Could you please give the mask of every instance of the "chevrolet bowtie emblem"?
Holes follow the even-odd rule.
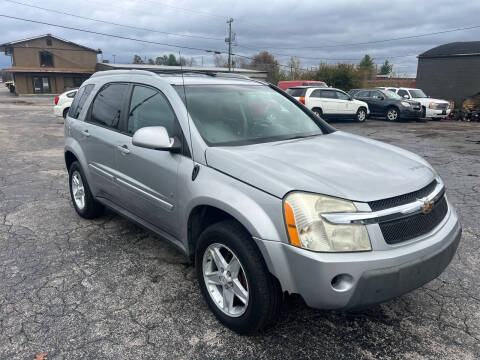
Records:
[[[421,208],[422,212],[426,214],[430,212],[434,206],[434,204],[435,204],[433,200],[425,200]]]

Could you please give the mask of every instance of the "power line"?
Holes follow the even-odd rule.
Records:
[[[1,17],[33,23],[51,26],[66,29],[98,35],[132,41],[144,43],[164,46],[169,47],[180,48],[199,51],[216,54],[228,54],[227,52],[223,51],[202,48],[165,43],[135,38],[113,34],[106,33],[62,25],[55,24],[36,20],[22,18],[3,14],[0,14],[0,18]],[[239,54],[233,53],[231,55],[251,60],[255,60],[254,58]],[[277,63],[276,65],[281,67],[292,68],[288,65],[285,65]],[[396,57],[411,56],[413,55],[402,55]],[[309,70],[307,69],[299,68],[299,70]],[[270,66],[275,66],[275,64],[271,64]],[[391,57],[384,57],[387,58],[393,58]],[[354,60],[360,60],[359,58]]]
[[[4,1],[15,4],[28,7],[42,10],[55,13],[69,16],[86,20],[98,22],[127,28],[158,33],[171,36],[185,37],[190,38],[197,38],[211,40],[223,41],[223,38],[207,37],[209,36],[192,35],[175,33],[163,31],[147,28],[139,27],[123,24],[82,16],[70,13],[63,11],[38,6],[16,1],[12,0],[4,0]]]
[[[414,35],[385,39],[370,41],[366,42],[348,43],[341,43],[333,45],[326,45],[311,47],[266,47],[267,49],[288,50],[316,49],[332,48],[341,47],[352,46],[373,44],[394,41],[416,38],[430,36],[460,31],[470,30],[480,28],[480,25],[474,25],[472,26],[452,29]],[[246,45],[242,47],[247,47]],[[250,49],[255,49],[254,47]]]
[[[124,36],[106,33],[90,30],[73,27],[34,20],[11,16],[10,15],[0,14],[0,17],[34,23],[56,27],[66,29],[89,33],[99,35],[115,38],[152,44],[165,46],[169,47],[182,48],[190,50],[194,50],[220,54],[225,52],[213,50],[181,45],[164,43],[153,41],[140,39]]]

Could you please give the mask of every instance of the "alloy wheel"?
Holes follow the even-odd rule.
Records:
[[[76,205],[78,209],[82,210],[85,206],[85,190],[81,175],[78,171],[74,171],[71,178],[71,182],[73,198]]]
[[[365,121],[366,117],[366,113],[365,110],[362,109],[358,111],[357,117],[358,121],[362,122]]]
[[[238,317],[244,314],[248,306],[249,300],[249,292],[248,283],[244,269],[238,258],[233,251],[224,245],[215,243],[208,246],[203,256],[202,268],[204,281],[209,295],[217,307],[228,316],[234,317]]]
[[[398,117],[398,113],[397,110],[393,109],[389,109],[387,113],[387,119],[390,121],[396,121]]]

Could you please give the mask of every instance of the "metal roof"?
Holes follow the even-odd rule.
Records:
[[[472,41],[468,42],[454,42],[441,45],[433,48],[419,55],[418,58],[427,58],[442,57],[465,56],[469,56],[480,55],[480,41]]]
[[[41,35],[29,38],[13,41],[2,44],[0,44],[0,49],[3,48],[12,46],[16,44],[22,43],[37,39],[49,37],[54,38],[60,41],[71,44],[72,45],[83,48],[86,50],[94,52],[98,54],[102,53],[103,52],[99,49],[94,49],[75,43],[50,34],[45,34]]]

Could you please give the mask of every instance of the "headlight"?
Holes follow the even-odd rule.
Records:
[[[352,202],[326,196],[299,192],[292,192],[284,200],[284,213],[289,239],[292,245],[315,251],[326,252],[366,251],[371,250],[370,240],[365,226],[358,224],[338,225],[327,222],[321,215],[325,213],[352,212],[358,212],[355,206]]]
[[[410,103],[403,101],[402,100],[401,104],[406,107],[410,107],[412,105]]]
[[[429,108],[432,109],[437,109],[437,104],[433,102],[432,102],[430,103],[429,104]]]

